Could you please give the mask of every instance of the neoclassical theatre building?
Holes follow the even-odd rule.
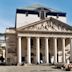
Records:
[[[11,64],[20,64],[24,62],[24,63],[31,64],[42,63],[46,64],[53,63],[53,64],[60,63],[67,63],[72,62],[72,26],[68,25],[67,22],[66,13],[62,12],[49,8],[39,5],[33,5],[31,6],[30,6],[22,8],[18,8],[16,9],[15,26],[14,28],[7,28],[6,31],[6,63]]]

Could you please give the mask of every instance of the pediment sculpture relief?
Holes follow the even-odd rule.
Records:
[[[67,29],[65,27],[55,23],[51,22],[45,22],[41,23],[27,27],[28,28],[24,28],[24,30],[29,30],[32,31],[30,30],[34,31],[38,31],[36,30],[43,31],[67,31]]]

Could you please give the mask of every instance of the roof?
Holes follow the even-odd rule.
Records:
[[[51,12],[56,12],[65,13],[51,8],[48,8],[48,7],[38,4],[33,4],[33,5],[25,7],[19,8],[16,9],[28,10],[37,10],[39,8],[44,8],[50,11]]]

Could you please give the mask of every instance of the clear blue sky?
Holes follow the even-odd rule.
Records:
[[[29,6],[33,4],[40,4],[44,6],[46,6],[50,8],[57,9],[55,10],[63,11],[67,13],[67,23],[71,25],[72,25],[72,0],[0,0],[0,32],[4,32],[5,28],[10,27],[14,27],[15,25],[15,18],[16,8],[22,7]]]

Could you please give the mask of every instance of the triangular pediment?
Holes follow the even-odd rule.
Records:
[[[72,31],[72,27],[68,25],[67,24],[53,18],[46,18],[48,19],[38,21],[28,25],[18,28],[17,30],[26,31]]]

